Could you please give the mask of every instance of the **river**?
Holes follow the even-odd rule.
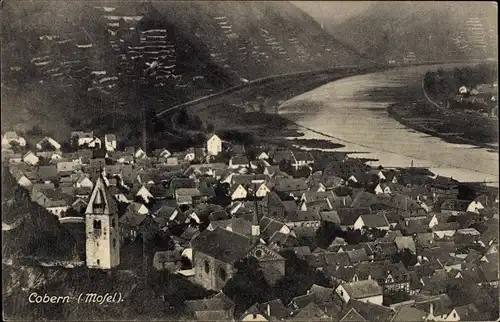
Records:
[[[371,165],[381,165],[385,167],[408,167],[412,164],[418,167],[427,167],[436,174],[450,176],[461,181],[486,181],[498,186],[498,153],[470,145],[448,143],[438,138],[409,129],[389,116],[386,109],[388,105],[405,99],[404,88],[421,89],[422,79],[427,71],[441,68],[451,68],[456,65],[443,65],[439,66],[422,66],[402,68],[387,71],[349,77],[332,82],[288,100],[280,106],[279,114],[310,130],[304,129],[305,138],[327,139],[333,142],[344,144],[345,147],[335,151],[356,151],[355,156],[379,159]],[[415,89],[414,93],[419,93],[417,99],[425,99],[422,92]]]

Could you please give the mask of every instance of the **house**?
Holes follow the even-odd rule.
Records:
[[[59,174],[55,165],[48,165],[46,166],[39,166],[37,172],[37,180],[41,182],[52,181],[54,182],[59,181]]]
[[[271,191],[268,187],[266,183],[265,184],[264,182],[259,185],[258,186],[256,193],[255,191],[255,196],[258,198],[262,198],[266,196],[267,194],[271,192]]]
[[[261,303],[256,303],[243,313],[240,320],[243,321],[260,321],[283,320],[290,316],[289,309],[286,308],[280,299],[276,299],[271,301],[260,304]]]
[[[46,137],[40,141],[36,144],[36,148],[39,150],[44,151],[56,151],[60,150],[61,146],[58,142],[53,139],[49,137]]]
[[[61,176],[70,176],[76,169],[76,165],[74,162],[70,161],[65,161],[61,162],[57,162],[56,166],[58,174]]]
[[[390,225],[384,213],[377,213],[375,214],[368,214],[359,216],[359,217],[355,222],[353,226],[355,230],[356,229],[362,230],[363,229],[370,229],[389,230],[390,226]]]
[[[78,188],[87,188],[91,189],[93,188],[93,184],[91,180],[86,176],[84,175],[80,175],[76,181],[75,180],[74,186]]]
[[[172,154],[171,152],[166,149],[155,149],[153,152],[153,156],[157,157],[158,158],[165,158],[165,159],[171,156]]]
[[[182,205],[192,205],[193,203],[193,197],[201,196],[200,192],[198,188],[180,188],[175,190],[175,198],[179,206]]]
[[[233,156],[229,161],[229,168],[232,169],[236,169],[242,167],[249,167],[249,160],[244,156]]]
[[[289,178],[285,179],[278,179],[275,186],[275,190],[284,194],[292,194],[295,196],[299,197],[308,190],[307,182],[303,179],[299,178]]]
[[[291,228],[298,227],[311,227],[316,229],[319,228],[321,221],[321,217],[319,213],[314,211],[299,211],[291,215],[286,217],[286,225]]]
[[[247,197],[247,190],[240,184],[238,185],[234,185],[230,188],[229,195],[233,201],[236,200],[246,199]]]
[[[429,185],[432,191],[436,196],[440,196],[450,198],[456,198],[459,192],[458,189],[459,182],[451,177],[444,177],[438,175]]]
[[[134,155],[134,159],[146,159],[147,157],[147,155],[145,151],[144,151],[140,148],[139,148],[135,151]]]
[[[158,251],[154,254],[153,261],[153,266],[156,270],[161,271],[166,271],[170,273],[174,273],[182,268],[182,254],[183,248],[177,248],[173,250],[163,251]]]
[[[335,289],[335,293],[339,295],[344,302],[347,303],[352,299],[359,300],[357,301],[372,303],[382,305],[383,301],[383,292],[382,287],[378,285],[376,281],[372,280],[365,280],[354,282],[341,284]]]
[[[427,313],[426,320],[445,321],[449,314],[453,311],[452,302],[450,298],[445,294],[441,294],[436,296],[422,296],[421,298],[417,298],[415,301],[414,307]]]
[[[465,200],[453,199],[443,199],[438,205],[438,209],[439,207],[440,212],[445,213],[452,215],[458,215],[462,212],[466,212],[470,204],[470,202]]]
[[[222,153],[222,141],[216,134],[212,134],[207,137],[206,146],[207,151],[209,155],[217,156],[221,151]]]
[[[193,300],[189,300],[184,302],[186,312],[192,314],[195,320],[206,321],[216,321],[233,320],[234,309],[235,305],[222,291],[212,297],[207,299]]]
[[[143,185],[142,185],[140,189],[136,192],[136,197],[140,198],[145,201],[144,202],[148,203],[152,201],[154,198],[154,197],[147,188]]]
[[[379,183],[375,188],[374,190],[375,194],[389,194],[393,192],[393,189],[391,188],[391,184],[385,183]]]
[[[60,219],[64,216],[65,212],[69,209],[72,203],[71,196],[66,195],[58,191],[54,190],[46,190],[34,193],[33,196],[35,202],[36,202]]]
[[[115,134],[106,134],[104,138],[105,143],[105,147],[106,151],[115,151],[117,147],[117,143],[116,136]]]
[[[39,160],[39,158],[31,151],[29,151],[25,153],[23,157],[23,162],[28,163],[26,164],[32,165],[34,166],[38,164]]]
[[[445,320],[446,321],[474,321],[478,315],[479,311],[474,305],[475,304],[468,304],[466,305],[458,306],[453,309],[448,315]]]
[[[355,223],[361,215],[365,215],[370,213],[371,212],[370,208],[339,208],[341,209],[337,209],[337,213],[340,219],[341,228],[344,230],[349,229],[349,228],[353,229]]]
[[[390,321],[391,322],[410,322],[425,321],[426,316],[427,318],[427,314],[425,311],[409,306],[403,305],[401,306],[400,306],[395,309],[395,313]]]
[[[29,189],[33,184],[31,180],[21,171],[16,171],[13,175],[17,183],[21,186]]]
[[[18,135],[16,132],[10,131],[9,132],[5,132],[2,136],[2,148],[10,148],[12,143],[18,144],[18,145],[22,147],[26,146],[26,140]]]
[[[291,164],[294,169],[296,170],[304,166],[309,166],[313,164],[314,164],[314,159],[310,153],[309,152],[301,151],[295,151],[297,152],[292,152],[292,160]]]

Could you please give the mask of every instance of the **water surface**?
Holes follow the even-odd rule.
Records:
[[[386,167],[410,166],[412,161],[414,166],[429,167],[434,173],[453,177],[461,181],[489,181],[498,182],[498,153],[470,145],[448,143],[440,139],[408,128],[391,118],[385,109],[388,105],[401,100],[423,99],[418,90],[407,94],[403,89],[421,87],[422,80],[426,72],[440,67],[451,68],[455,65],[443,65],[441,66],[422,66],[405,68],[345,78],[325,85],[300,95],[284,103],[280,108],[280,114],[313,131],[305,130],[305,138],[327,138],[334,142],[343,143],[345,147],[336,151],[359,151],[354,156],[379,159],[379,162],[373,162],[372,166],[380,164]]]

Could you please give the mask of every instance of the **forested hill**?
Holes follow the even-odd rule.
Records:
[[[331,34],[348,43],[364,54],[373,59],[386,62],[390,60],[402,61],[410,52],[415,55],[416,60],[430,60],[484,58],[497,57],[498,42],[497,37],[497,11],[493,3],[447,2],[425,2],[411,1],[399,2],[381,1],[375,2],[363,11],[339,23],[332,21],[326,22],[325,27]]]
[[[137,113],[137,100],[149,97],[148,105],[154,109],[209,94],[254,78],[295,71],[321,68],[360,62],[357,53],[345,47],[322,29],[315,20],[288,2],[151,2],[147,1],[91,2],[29,1],[17,2],[9,1],[2,5],[2,94],[3,127],[25,131],[36,124],[57,139],[66,138],[71,128],[110,122],[92,122],[92,119],[114,116],[115,124],[122,124],[121,119]],[[118,130],[119,126],[110,124],[112,130]]]

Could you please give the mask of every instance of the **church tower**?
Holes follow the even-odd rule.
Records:
[[[120,261],[120,249],[119,240],[120,242],[118,227],[118,212],[117,205],[113,197],[110,193],[106,185],[103,173],[101,172],[95,184],[88,203],[85,213],[86,251],[86,265],[91,268],[108,269],[119,265]]]
[[[251,237],[254,244],[258,243],[260,240],[260,228],[258,214],[258,205],[256,193],[257,192],[256,188],[257,188],[255,184],[254,189],[254,197],[255,209],[253,213],[252,220],[251,233],[252,233]]]

